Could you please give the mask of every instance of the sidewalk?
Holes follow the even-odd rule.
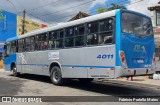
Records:
[[[4,69],[0,68],[0,72],[4,72]]]
[[[126,79],[128,78],[122,77],[124,78],[112,79],[101,79],[97,81],[102,81],[108,83],[121,84],[124,85],[122,84],[127,85],[131,85],[143,87],[146,87],[153,88],[151,87],[155,88],[155,87],[159,89],[160,89],[160,80],[147,79],[149,78],[146,76],[136,76],[138,77],[133,77],[133,81],[129,80]]]

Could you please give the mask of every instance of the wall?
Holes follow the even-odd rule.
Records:
[[[0,19],[0,41],[4,41],[9,38],[12,37],[16,36],[16,27],[17,23],[16,20],[17,16],[15,14],[11,13],[10,13],[6,11],[0,10],[3,12],[0,13],[0,17],[4,16],[5,17],[3,21],[3,19]]]

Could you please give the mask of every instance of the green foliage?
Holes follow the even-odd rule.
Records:
[[[3,13],[2,9],[0,9],[0,20],[5,20],[5,17]]]
[[[98,13],[102,13],[108,11],[107,8],[101,7],[97,9],[97,11]]]
[[[100,13],[101,13],[113,10],[118,9],[125,9],[127,7],[119,5],[114,3],[113,4],[112,2],[111,7],[108,8],[102,7],[97,8],[97,12]]]

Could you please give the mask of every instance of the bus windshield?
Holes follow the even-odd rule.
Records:
[[[151,20],[149,18],[139,15],[127,12],[123,12],[121,16],[122,16],[122,32],[125,33],[133,34],[137,36],[142,37],[153,35],[153,30]]]

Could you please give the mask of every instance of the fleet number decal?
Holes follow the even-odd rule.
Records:
[[[100,54],[96,56],[98,57],[96,58],[101,59],[113,59],[114,55],[112,54]]]

